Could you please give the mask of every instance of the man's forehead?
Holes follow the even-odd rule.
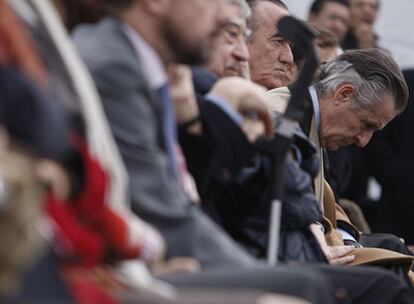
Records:
[[[339,11],[337,10],[345,11],[349,11],[348,7],[346,5],[339,2],[325,2],[322,8],[322,12],[324,10],[332,10]]]
[[[238,5],[230,3],[225,4],[227,5],[222,6],[222,8],[218,13],[218,19],[220,24],[224,24],[224,25],[232,23],[241,27],[246,27],[246,19],[243,15],[242,8]]]
[[[379,0],[351,0],[350,3],[352,5],[363,4],[367,4],[374,5],[378,7],[379,5]]]
[[[287,9],[283,7],[272,2],[266,1],[262,1],[257,4],[257,5],[254,10],[254,14],[258,14],[263,18],[269,19],[273,17],[274,18],[279,18],[282,16],[289,15],[289,13]]]
[[[258,15],[256,18],[259,18],[259,22],[266,27],[267,30],[270,30],[277,34],[277,26],[276,26],[279,20],[283,17],[289,15],[289,12],[284,8],[278,5],[271,2],[265,1],[263,1],[259,3],[257,8],[256,8]]]
[[[376,103],[365,111],[362,111],[361,114],[364,113],[362,118],[367,121],[375,125],[377,129],[382,129],[392,120],[393,120],[398,113],[395,109],[395,98],[390,94],[385,94],[380,102]]]

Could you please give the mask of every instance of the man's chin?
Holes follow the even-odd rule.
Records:
[[[331,151],[335,151],[342,147],[343,146],[345,145],[342,145],[338,142],[329,142],[325,145],[327,150]],[[323,145],[321,146],[324,148],[326,148]]]
[[[242,72],[229,71],[225,71],[223,75],[223,77],[243,77]]]

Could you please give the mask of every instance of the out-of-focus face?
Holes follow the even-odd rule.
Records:
[[[168,12],[162,21],[161,26],[162,33],[164,36],[175,56],[175,61],[180,63],[189,64],[198,64],[206,62],[210,57],[213,35],[218,29],[219,25],[217,17],[219,12],[224,4],[225,0],[169,0]]]
[[[377,105],[374,109],[370,108],[355,109],[353,105],[354,101],[351,95],[353,95],[351,85],[343,85],[330,97],[325,100],[321,100],[320,105],[321,120],[319,133],[321,146],[330,150],[335,150],[348,145],[355,144],[362,148],[366,146],[370,140],[374,132],[382,128],[395,117],[396,113],[394,105],[394,98],[390,95],[384,96],[382,103]]]
[[[338,51],[336,47],[318,47],[317,49],[319,57],[320,63],[320,64],[324,64],[334,59],[337,55]]]
[[[351,3],[351,22],[354,27],[360,24],[367,24],[371,26],[373,25],[377,18],[379,9],[379,0],[351,0],[350,5]]]
[[[349,8],[339,3],[333,2],[328,2],[324,4],[322,9],[318,15],[312,14],[309,17],[309,21],[313,24],[322,28],[328,29],[337,37],[339,41],[343,40],[348,30],[350,23],[350,12]]]
[[[249,67],[250,65],[251,80],[269,89],[285,86],[291,83],[294,77],[293,68],[293,55],[288,41],[279,35],[276,25],[281,18],[288,15],[287,10],[273,3],[266,1],[260,1],[257,5],[253,12],[253,18],[255,21],[253,25],[253,33],[248,42],[248,46],[250,54]]]
[[[221,30],[217,34],[214,39],[212,44],[213,50],[210,60],[206,66],[206,68],[221,77],[230,76],[239,76],[243,75],[244,68],[246,63],[249,58],[249,55],[246,43],[247,33],[248,29],[247,28],[246,19],[242,16],[240,7],[229,3],[222,6],[222,9],[219,13],[218,18]]]

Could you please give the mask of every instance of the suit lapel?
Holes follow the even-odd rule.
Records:
[[[140,89],[144,90],[147,96],[146,100],[153,111],[154,116],[157,121],[157,125],[160,126],[163,124],[161,112],[162,111],[160,102],[157,101],[159,97],[156,91],[152,90],[146,77],[142,72],[143,70],[140,56],[136,52],[132,43],[127,36],[125,32],[122,28],[122,23],[118,19],[112,18],[108,18],[109,27],[111,27],[114,33],[110,34],[117,40],[115,43],[121,43],[125,45],[125,49],[127,56],[132,58],[129,61],[137,74],[140,76],[135,78],[146,83]],[[166,149],[163,132],[163,128],[159,128],[157,138],[158,136],[158,142],[160,146]]]
[[[314,180],[315,194],[320,206],[323,212],[324,208],[323,202],[324,190],[324,174],[323,163],[324,161],[323,156],[323,152],[321,146],[320,147],[319,135],[315,121],[314,114],[313,105],[312,107],[311,107],[312,111],[307,111],[305,118],[302,121],[300,125],[305,134],[308,135],[310,141],[314,145],[318,152],[320,159],[320,169],[318,174]],[[312,102],[310,94],[307,94],[307,101],[312,105]]]
[[[309,138],[311,142],[316,148],[318,152],[320,159],[320,169],[318,174],[315,178],[314,180],[315,194],[320,206],[323,212],[324,208],[323,200],[324,192],[324,169],[323,162],[324,164],[323,153],[322,148],[321,148],[319,140],[319,136],[314,118],[312,118],[310,128],[309,134]]]

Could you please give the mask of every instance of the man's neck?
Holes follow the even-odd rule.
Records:
[[[159,56],[165,67],[173,62],[173,58],[172,53],[167,44],[163,39],[163,36],[161,32],[161,26],[160,21],[153,17],[143,13],[139,10],[137,6],[132,6],[131,9],[120,14],[119,16],[122,21],[126,23],[133,29],[156,51]]]

